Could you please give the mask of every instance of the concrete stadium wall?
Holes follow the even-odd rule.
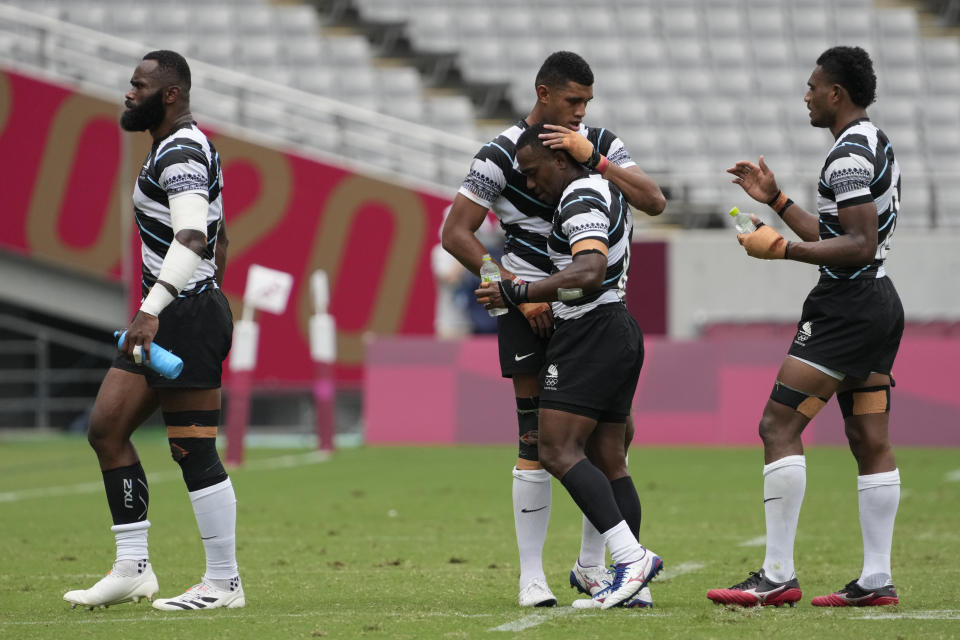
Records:
[[[690,339],[696,337],[704,325],[719,322],[769,321],[795,323],[798,319],[804,297],[816,282],[819,275],[816,267],[795,262],[761,261],[746,256],[732,230],[728,233],[687,231],[665,238],[669,296],[667,303],[668,335],[675,339]],[[887,262],[887,273],[893,279],[903,302],[908,322],[960,321],[960,250],[960,231],[931,233],[897,230]],[[630,286],[645,276],[632,271]]]
[[[374,444],[397,443],[440,444],[465,443],[514,443],[518,437],[511,383],[500,377],[495,337],[443,342],[427,338],[396,337],[375,339],[368,345],[364,384],[365,440]],[[789,344],[789,339],[744,336],[687,341],[647,338],[646,358],[634,404],[637,445],[759,445],[757,426],[778,369]],[[891,409],[891,438],[896,445],[933,446],[960,446],[960,401],[953,388],[960,375],[960,339],[905,337],[894,370],[896,382]],[[841,414],[834,398],[812,422],[803,434],[806,444],[845,444]]]

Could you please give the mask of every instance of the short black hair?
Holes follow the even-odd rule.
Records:
[[[543,140],[538,137],[541,134],[550,132],[545,128],[544,123],[537,123],[526,128],[517,139],[516,146],[516,151],[528,146],[534,151],[540,153],[544,153],[550,150],[543,144]]]
[[[156,50],[150,52],[143,56],[143,60],[153,60],[157,62],[160,69],[165,72],[171,73],[175,77],[177,82],[185,92],[189,92],[191,85],[191,72],[188,64],[184,57],[178,53],[170,50]]]
[[[571,81],[586,86],[592,86],[594,82],[593,73],[588,63],[578,54],[568,51],[557,51],[548,56],[542,65],[535,78],[535,85],[545,85],[552,88],[560,87]]]
[[[824,71],[831,81],[843,87],[847,92],[855,105],[865,108],[876,100],[876,85],[877,81],[870,56],[865,50],[859,47],[835,46],[823,52],[819,57],[816,62]]]
[[[539,136],[545,133],[550,133],[551,131],[545,127],[545,123],[537,123],[526,128],[518,138],[515,146],[516,152],[525,147],[529,147],[533,150],[535,154],[549,156],[550,154],[559,152],[567,156],[570,163],[576,165],[580,164],[574,160],[567,150],[563,149],[552,149],[546,146],[543,141]]]

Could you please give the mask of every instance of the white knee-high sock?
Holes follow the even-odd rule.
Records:
[[[869,589],[882,587],[891,581],[891,551],[894,523],[900,497],[900,478],[899,469],[887,472],[858,476],[858,500],[864,551],[864,557],[862,573],[858,581],[861,587]]]
[[[579,561],[582,566],[601,566],[605,564],[606,554],[606,548],[603,535],[596,529],[586,516],[582,517],[582,531],[581,546],[579,556]]]
[[[235,541],[236,523],[236,498],[231,482],[228,477],[223,482],[189,493],[206,554],[206,568],[205,579],[226,580],[238,576]]]
[[[551,475],[544,469],[528,470],[513,468],[513,501],[515,524],[521,571],[520,580],[521,589],[535,579],[545,580],[542,562],[542,552],[545,541],[552,503]]]
[[[779,459],[763,467],[764,485],[764,504],[766,524],[766,554],[762,569],[771,581],[784,582],[793,578],[795,574],[794,559],[794,545],[799,515],[805,490],[806,472],[804,455],[793,455]]]

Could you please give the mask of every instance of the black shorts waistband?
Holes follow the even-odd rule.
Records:
[[[568,323],[587,318],[590,318],[626,310],[626,305],[622,302],[611,302],[602,304],[589,311],[583,315],[576,318],[565,319],[559,318],[554,319],[558,327]]]

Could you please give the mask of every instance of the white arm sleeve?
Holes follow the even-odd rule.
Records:
[[[207,215],[209,208],[209,203],[203,195],[195,192],[189,192],[169,197],[169,204],[171,219],[171,224],[174,236],[180,231],[186,229],[201,231],[206,237],[207,227]]]

